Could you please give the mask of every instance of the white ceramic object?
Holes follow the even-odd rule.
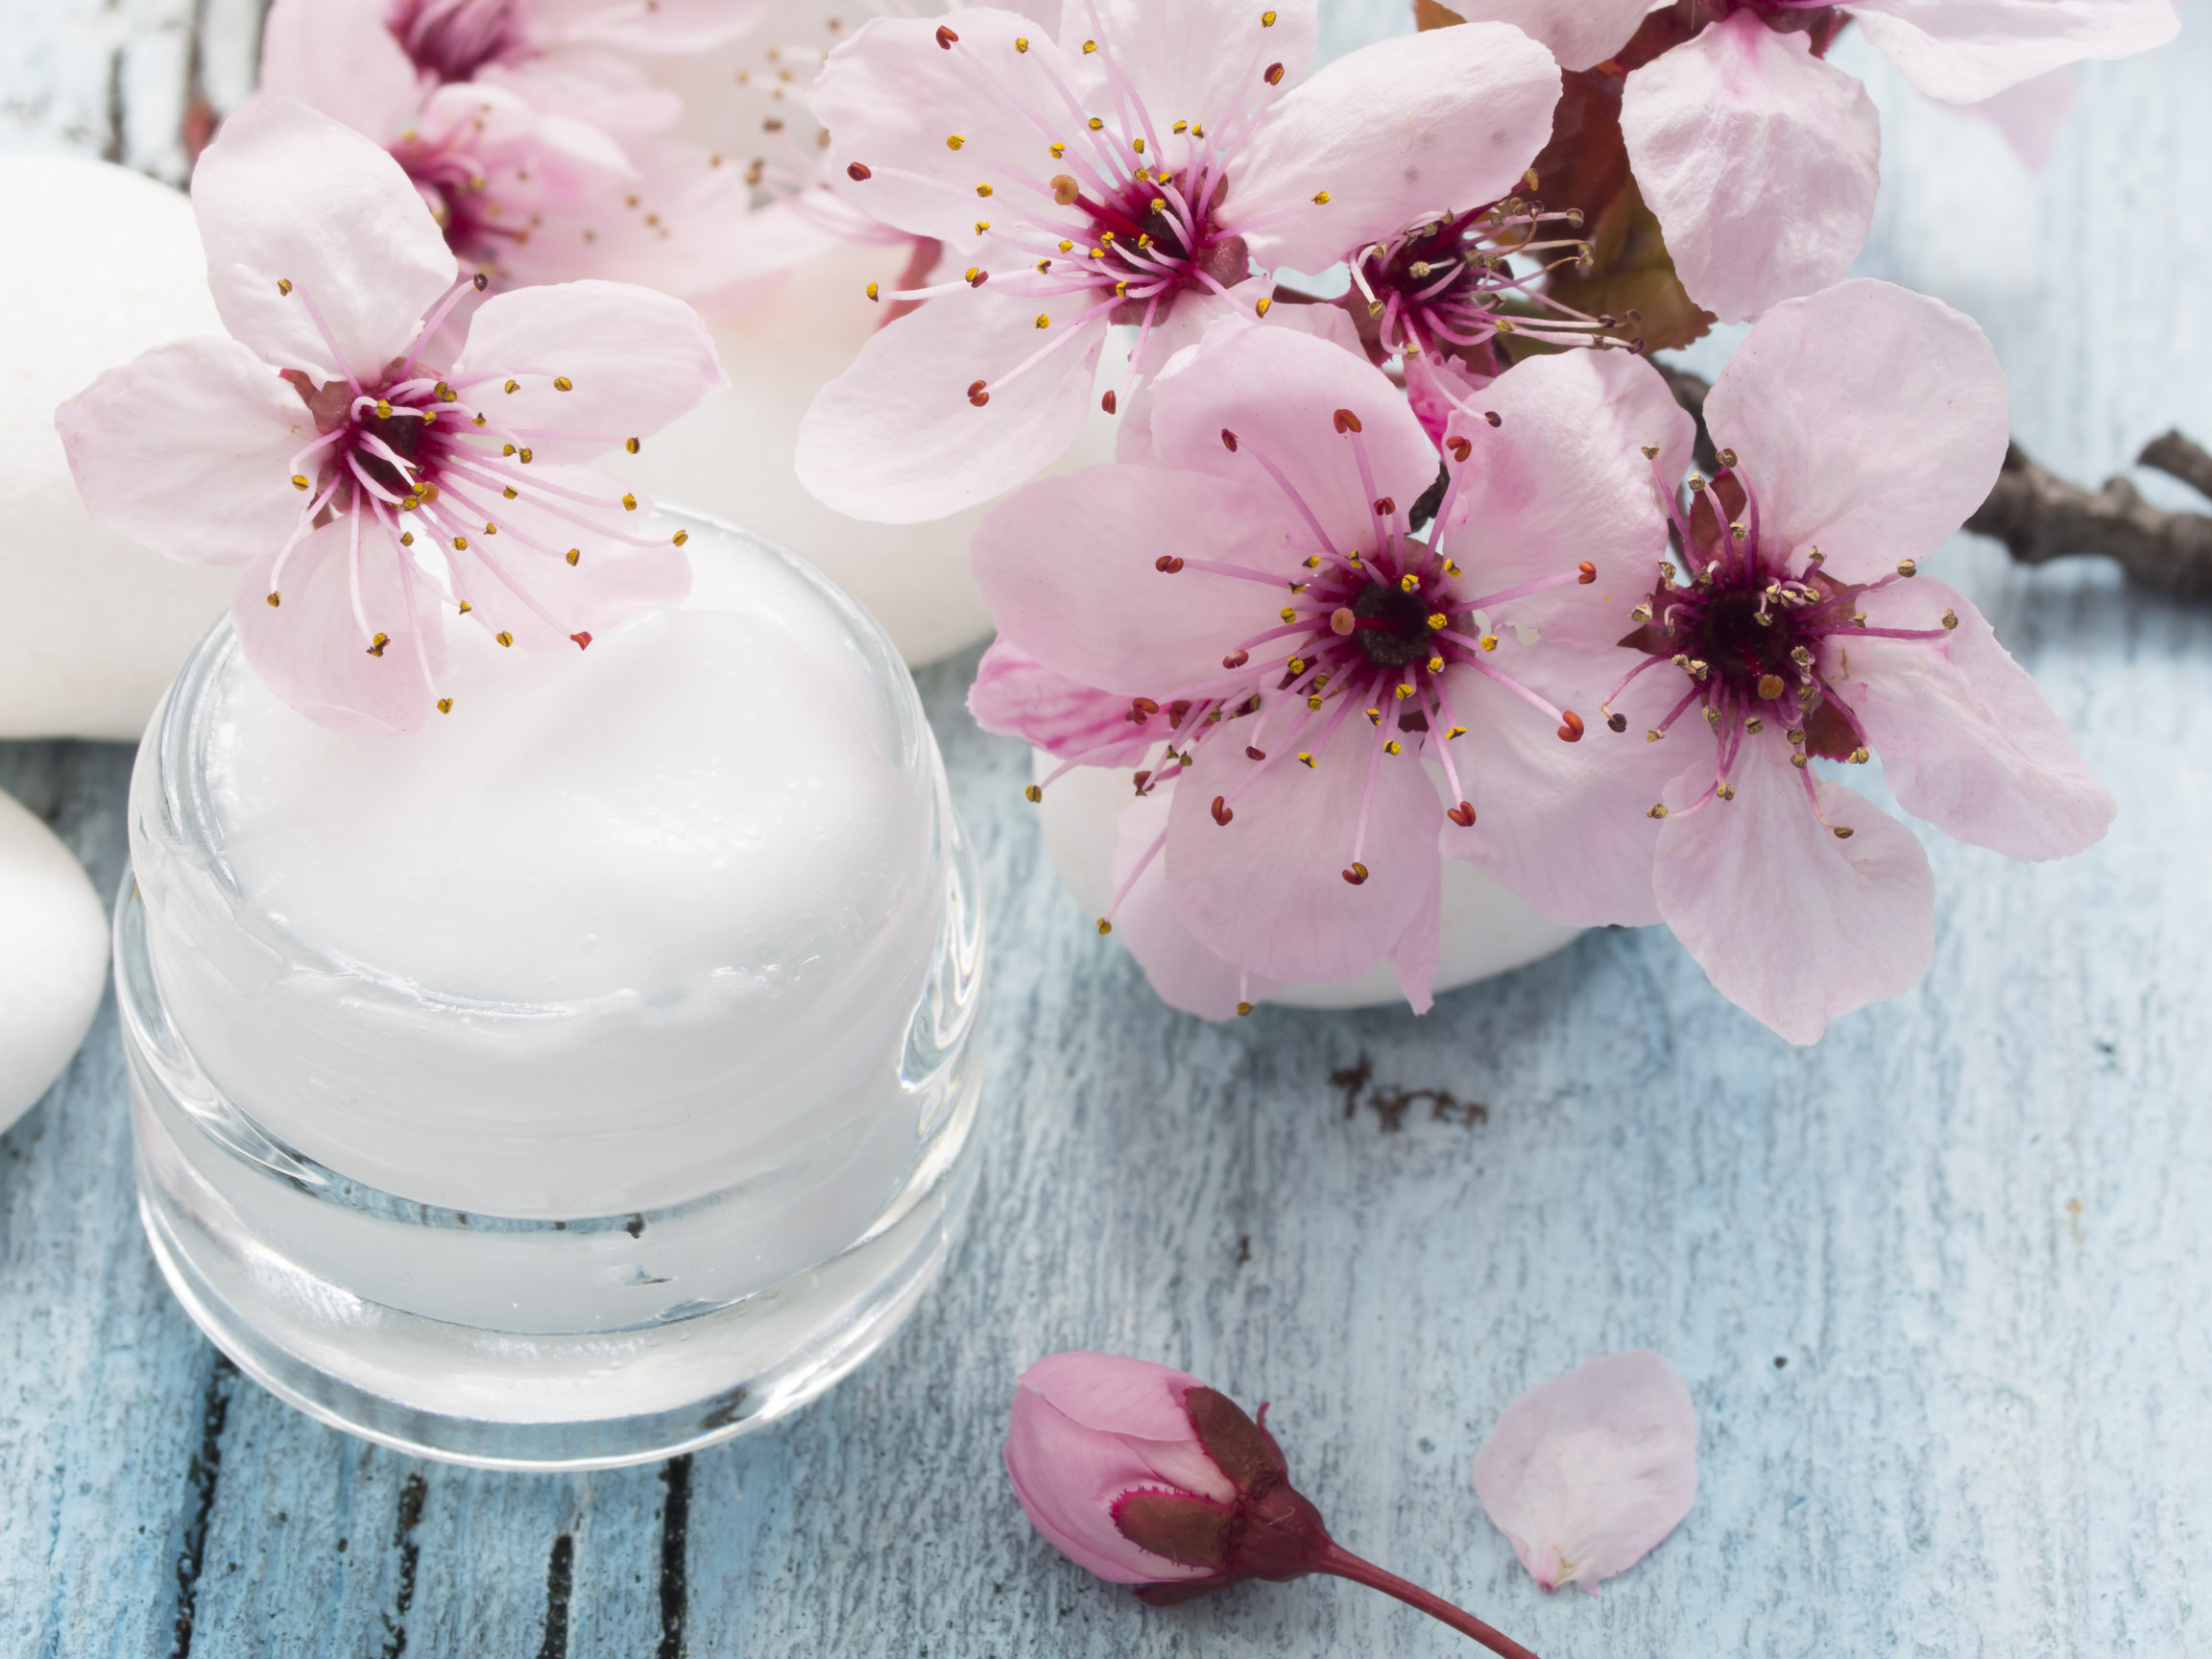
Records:
[[[5,1130],[40,1098],[76,1053],[99,1006],[108,964],[108,913],[76,857],[39,819],[8,795],[0,794],[0,1130]]]
[[[170,561],[93,523],[77,494],[53,421],[55,407],[107,371],[172,339],[224,332],[207,290],[204,255],[188,200],[179,192],[120,167],[60,153],[0,154],[0,224],[7,225],[7,256],[0,260],[0,310],[11,322],[0,369],[0,737],[55,736],[134,739],[189,650],[225,607],[236,579],[235,568],[188,565]]]
[[[969,570],[969,542],[987,507],[923,524],[892,525],[854,520],[821,504],[798,482],[793,466],[798,423],[820,388],[848,366],[885,314],[864,295],[868,281],[895,287],[906,257],[904,246],[849,244],[791,273],[747,311],[713,324],[716,348],[731,384],[646,442],[639,458],[641,478],[661,501],[737,522],[805,556],[876,616],[909,665],[930,662],[988,637],[992,630]],[[1112,460],[1115,422],[1094,406],[1085,432],[1052,472]]]
[[[1582,930],[1551,922],[1464,861],[1447,858],[1443,862],[1443,899],[1438,993],[1510,971],[1565,948]],[[1040,806],[1046,848],[1065,886],[1091,918],[1104,913],[1113,897],[1111,870],[1118,813],[1132,797],[1128,769],[1083,768],[1065,776],[1046,790]],[[1293,1007],[1334,1009],[1390,1004],[1404,1000],[1392,969],[1386,964],[1353,980],[1294,982],[1262,1000]],[[1033,751],[1033,776],[1041,782],[1059,764],[1042,751]]]

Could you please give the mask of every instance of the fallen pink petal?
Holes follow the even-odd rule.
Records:
[[[1524,1393],[1507,1406],[1474,1462],[1474,1484],[1481,1504],[1538,1584],[1548,1592],[1575,1582],[1595,1596],[1601,1582],[1630,1569],[1674,1530],[1691,1511],[1697,1490],[1697,1418],[1688,1388],[1664,1357],[1640,1349],[1599,1358]]]

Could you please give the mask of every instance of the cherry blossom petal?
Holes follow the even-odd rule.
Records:
[[[506,634],[527,650],[576,649],[575,634],[599,636],[643,611],[679,605],[690,589],[688,559],[662,532],[637,546],[648,534],[646,502],[631,514],[621,511],[622,484],[597,469],[539,464],[532,466],[530,482],[545,493],[535,497],[527,488],[513,501],[471,489],[467,493],[475,516],[461,538],[467,547],[445,547],[456,597],[472,605],[472,618],[493,635]],[[607,505],[597,516],[575,500],[586,495]],[[449,484],[442,506],[455,507],[463,491]],[[481,533],[480,525],[496,522],[496,533]],[[565,556],[572,549],[579,556],[572,566]],[[595,535],[591,517],[603,519]]]
[[[1955,590],[1924,577],[1863,598],[1872,627],[1928,628],[1948,609],[1959,618],[1957,628],[1939,642],[1866,637],[1848,640],[1848,682],[1839,687],[1857,713],[1900,805],[1956,837],[2017,858],[2040,860],[2076,854],[2103,837],[2118,809],[2113,797],[2084,764],[2071,736],[2027,673],[2005,649],[1981,613]]]
[[[274,0],[263,26],[259,80],[261,92],[304,104],[379,141],[397,134],[422,95],[416,67],[386,23],[391,0]]]
[[[1534,601],[1515,613],[1573,617],[1590,644],[1610,647],[1634,627],[1627,613],[1645,594],[1667,543],[1667,520],[1655,492],[1655,479],[1678,480],[1689,466],[1695,429],[1655,369],[1638,354],[1583,350],[1528,358],[1484,385],[1470,405],[1448,421],[1448,438],[1466,441],[1469,459],[1455,466],[1459,480],[1448,519],[1432,535],[1432,541],[1494,591],[1573,571],[1584,561],[1596,566],[1597,582],[1555,591],[1549,606]],[[1647,446],[1659,449],[1656,465],[1642,452]]]
[[[479,381],[472,396],[545,462],[588,461],[631,438],[648,437],[707,396],[727,386],[709,333],[696,313],[680,300],[635,285],[589,279],[493,295],[477,310],[450,375],[457,384]],[[489,382],[517,382],[512,394],[499,392]]]
[[[156,349],[104,375],[56,412],[56,422],[79,491],[98,522],[171,558],[196,563],[237,564],[282,542],[308,500],[291,485],[294,456],[316,437],[313,420],[298,394],[249,349],[228,338],[200,338]]]
[[[1076,75],[1049,36],[1018,13],[979,7],[960,13],[955,46],[940,48],[937,18],[878,18],[831,55],[807,95],[807,104],[831,134],[830,154],[840,193],[873,216],[908,233],[968,247],[975,241],[974,221],[995,216],[977,188],[1009,189],[1050,205],[1042,180],[1054,169],[1045,150],[1052,135],[1035,121],[1075,123],[1051,83],[1070,84]],[[846,170],[857,162],[865,180],[853,181]]]
[[[770,11],[767,0],[536,0],[543,33],[562,41],[607,46],[645,54],[693,54],[724,45],[757,27]]]
[[[1807,34],[1770,31],[1755,12],[1740,12],[1633,72],[1625,83],[1621,120],[1635,176],[1660,224],[1678,276],[1693,300],[1726,322],[1749,320],[1779,301],[1828,286],[1841,279],[1870,226],[1879,177],[1880,131],[1877,113],[1859,81],[1812,55]]]
[[[1590,68],[1620,51],[1631,38],[1648,12],[1656,9],[1652,0],[1465,0],[1450,8],[1468,21],[1492,21],[1514,26],[1551,50],[1562,68],[1574,72]]]
[[[1026,479],[1065,452],[1088,416],[1094,366],[1109,330],[1103,316],[1078,325],[1072,295],[1054,304],[974,292],[933,300],[877,332],[847,370],[821,391],[800,424],[795,462],[800,481],[829,507],[866,521],[903,523],[937,518],[989,499]],[[984,406],[972,403],[969,387],[1002,377],[1070,327],[1081,332],[1017,378],[989,390]],[[1049,330],[1034,326],[1039,313],[1052,317]]]
[[[1817,544],[1831,575],[1845,582],[1874,581],[1903,559],[1926,559],[1984,502],[1999,472],[2008,442],[2009,415],[2004,375],[1986,337],[1972,320],[1936,300],[1885,283],[1862,278],[1777,307],[1756,326],[1723,369],[1705,407],[1715,444],[1735,449],[1757,495],[1764,541],[1801,553]]]
[[[1510,193],[1547,140],[1562,84],[1556,64],[1545,48],[1504,24],[1470,24],[1382,40],[1337,60],[1283,97],[1260,122],[1237,163],[1222,221],[1244,234],[1258,262],[1321,272],[1364,244],[1392,236],[1422,215],[1445,207],[1472,207]]]
[[[1318,32],[1318,7],[1313,0],[1292,0],[1268,12],[1247,0],[1063,0],[1059,34],[1062,51],[1069,60],[1087,64],[1083,42],[1095,38],[1151,112],[1164,141],[1178,119],[1215,124],[1248,93],[1250,77],[1275,61],[1284,64],[1286,81],[1296,81],[1313,60]]]
[[[1176,783],[1166,852],[1168,882],[1187,925],[1206,946],[1268,976],[1284,980],[1354,978],[1390,958],[1421,906],[1437,902],[1437,832],[1445,811],[1424,768],[1411,754],[1376,756],[1381,734],[1355,713],[1307,768],[1293,755],[1315,740],[1280,715],[1255,735],[1276,751],[1265,764],[1232,745],[1239,733],[1198,746],[1194,767]],[[1210,803],[1222,796],[1235,815],[1226,826],[1215,821]],[[1373,777],[1365,840],[1356,844],[1356,829]],[[1358,886],[1343,878],[1356,857],[1370,873]]]
[[[1647,813],[1678,773],[1701,760],[1710,778],[1714,739],[1701,720],[1661,743],[1647,743],[1642,734],[1663,717],[1680,691],[1652,673],[1640,677],[1614,706],[1629,719],[1629,733],[1612,733],[1598,715],[1597,703],[1637,661],[1630,652],[1546,640],[1528,659],[1548,691],[1583,705],[1587,732],[1579,743],[1562,742],[1552,722],[1507,690],[1470,669],[1454,670],[1449,681],[1454,718],[1469,730],[1451,749],[1477,822],[1470,828],[1445,822],[1439,841],[1445,854],[1469,860],[1551,920],[1568,926],[1647,925],[1661,919],[1652,884],[1652,862],[1660,827]]]
[[[408,348],[425,312],[454,283],[457,265],[429,211],[400,166],[375,143],[325,115],[281,98],[255,97],[229,116],[198,163],[192,185],[193,204],[206,251],[211,293],[228,332],[277,367],[306,370],[318,380],[374,375]]]
[[[1024,1512],[1046,1540],[1079,1565],[1112,1583],[1142,1583],[1205,1575],[1207,1569],[1184,1566],[1140,1548],[1121,1535],[1112,1519],[1113,1503],[1129,1490],[1167,1484],[1139,1449],[1143,1443],[1078,1422],[1040,1389],[1029,1386],[1026,1374],[1018,1388],[1003,1459]],[[1186,1415],[1181,1434],[1188,1439],[1191,1431]]]
[[[2080,60],[2123,58],[2165,44],[2177,35],[2179,24],[2174,0],[1854,0],[1849,12],[1871,43],[1890,58],[1924,94],[1955,104],[1978,103],[2030,79]]]
[[[1103,689],[1162,699],[1220,675],[1220,659],[1247,636],[1266,628],[1286,588],[1207,570],[1159,571],[1156,560],[1179,555],[1270,570],[1294,570],[1284,509],[1264,479],[1230,479],[1116,463],[1035,482],[994,510],[978,528],[972,556],[981,599],[1008,641],[1063,674]]]
[[[1250,974],[1201,943],[1187,927],[1167,882],[1164,856],[1154,855],[1121,899],[1113,915],[1115,934],[1135,957],[1156,994],[1170,1006],[1215,1022],[1236,1017],[1240,1001],[1258,1001],[1276,987],[1276,982]],[[1166,831],[1171,809],[1172,786],[1124,806],[1118,821],[1111,878],[1118,893],[1154,841]]]
[[[1184,371],[1156,383],[1151,421],[1153,451],[1164,463],[1252,481],[1270,492],[1278,505],[1268,516],[1294,521],[1300,554],[1310,550],[1311,532],[1256,458],[1262,456],[1288,479],[1341,551],[1372,537],[1371,503],[1357,465],[1358,448],[1365,447],[1377,492],[1407,508],[1435,479],[1438,456],[1400,392],[1369,362],[1311,334],[1254,326],[1211,333]],[[1337,429],[1335,411],[1348,409],[1361,423],[1358,435]],[[1235,433],[1239,448],[1233,452],[1224,445],[1223,430]]]
[[[1695,1410],[1687,1388],[1668,1361],[1649,1349],[1605,1356],[1523,1393],[1506,1407],[1474,1462],[1475,1490],[1493,1522],[1507,1534],[1522,1563],[1547,1592],[1572,1580],[1595,1595],[1599,1583],[1633,1566],[1678,1526],[1691,1509],[1697,1488]]]
[[[1402,995],[1415,1015],[1424,1015],[1433,1007],[1435,985],[1440,967],[1442,912],[1442,876],[1440,859],[1436,866],[1435,884],[1430,896],[1417,906],[1406,929],[1393,948],[1390,961]]]
[[[1048,1356],[1033,1364],[1017,1381],[1018,1388],[1039,1396],[1071,1421],[1093,1431],[1114,1435],[1142,1459],[1155,1477],[1180,1489],[1227,1503],[1234,1495],[1234,1485],[1204,1450],[1184,1402],[1190,1388],[1204,1385],[1193,1377],[1168,1366],[1120,1356],[1074,1351]]]
[[[1989,98],[1965,107],[1962,112],[1981,118],[1995,127],[2026,166],[2039,172],[2050,160],[2079,97],[2079,78],[2070,64],[2014,85]]]
[[[1817,1042],[1828,1020],[1912,988],[1926,974],[1933,953],[1933,878],[1924,851],[1911,832],[1845,786],[1817,780],[1818,817],[1782,743],[1769,736],[1746,742],[1730,779],[1739,790],[1735,801],[1708,800],[1693,813],[1682,810],[1709,780],[1697,773],[1671,790],[1658,851],[1654,883],[1663,918],[1722,994],[1796,1045]],[[1851,839],[1838,839],[1828,826],[1851,829]]]
[[[231,607],[232,622],[249,664],[273,692],[316,724],[337,731],[366,733],[414,731],[433,716],[434,684],[445,661],[445,641],[432,588],[418,574],[409,587],[402,582],[403,554],[380,524],[363,515],[347,515],[312,532],[284,557],[279,574],[275,546],[255,557],[242,578]],[[373,656],[363,629],[364,618],[370,634],[386,634],[389,642]],[[362,601],[357,612],[351,595],[356,578]],[[268,604],[270,592],[280,591],[281,605]]]
[[[1166,716],[1155,713],[1142,725],[1130,722],[1130,696],[1099,690],[1051,669],[1002,637],[986,649],[968,697],[969,712],[985,731],[1018,736],[1062,759],[1079,757],[1094,767],[1136,765],[1166,732]],[[1147,729],[1156,725],[1163,729],[1157,736]]]

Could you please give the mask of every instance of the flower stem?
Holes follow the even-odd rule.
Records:
[[[1478,1642],[1504,1659],[1538,1659],[1537,1655],[1480,1620],[1426,1590],[1355,1555],[1332,1542],[1327,1554],[1314,1569],[1376,1589],[1426,1613]]]

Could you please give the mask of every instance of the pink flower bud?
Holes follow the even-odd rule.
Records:
[[[1097,1353],[1072,1352],[1050,1356],[1029,1368],[1018,1381],[1004,1459],[1019,1500],[1036,1528],[1062,1552],[1101,1578],[1135,1586],[1139,1598],[1157,1605],[1175,1603],[1245,1579],[1287,1580],[1321,1572],[1367,1584],[1421,1609],[1509,1659],[1536,1659],[1529,1651],[1456,1607],[1351,1554],[1332,1539],[1316,1507],[1291,1485],[1284,1454],[1264,1425],[1265,1406],[1256,1421],[1226,1396],[1170,1366]]]

